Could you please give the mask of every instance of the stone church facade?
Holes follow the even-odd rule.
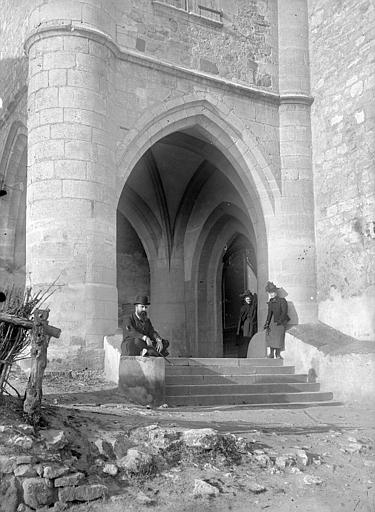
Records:
[[[173,342],[173,356],[222,357],[226,323],[230,329],[231,302],[247,285],[259,294],[259,327],[264,323],[266,308],[265,282],[270,279],[282,288],[289,302],[293,324],[321,322],[360,340],[375,340],[374,124],[375,118],[374,28],[375,6],[370,0],[53,0],[7,0],[1,14],[0,109],[0,184],[7,193],[0,198],[0,286],[31,284],[36,290],[57,282],[50,303],[50,322],[62,329],[61,339],[51,344],[50,355],[56,364],[98,367],[103,363],[103,336],[114,333],[137,293],[151,294],[151,314],[159,331]]]

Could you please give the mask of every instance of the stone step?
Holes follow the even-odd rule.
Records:
[[[183,385],[166,385],[166,396],[188,396],[211,395],[216,395],[220,394],[225,395],[270,394],[277,393],[291,393],[316,391],[320,390],[320,383],[272,383],[250,384],[242,384],[228,383],[226,384]]]
[[[174,385],[187,385],[218,384],[226,384],[230,383],[245,384],[277,383],[292,383],[297,382],[302,383],[307,382],[307,374],[259,374],[253,374],[249,375],[243,374],[233,374],[228,371],[228,373],[217,375],[213,374],[183,375],[169,375],[167,372],[165,381],[167,386]]]
[[[174,366],[217,366],[230,367],[267,366],[283,366],[283,359],[257,358],[187,358],[183,357],[179,358],[168,357],[168,359],[172,364]]]
[[[275,404],[286,404],[290,405],[295,404],[316,403],[330,401],[333,397],[332,393],[328,392],[297,392],[295,393],[270,393],[248,394],[238,394],[229,396],[222,394],[200,395],[168,396],[166,401],[169,406],[186,406],[235,405],[244,404],[269,406]]]
[[[232,375],[246,375],[265,374],[269,375],[274,374],[294,374],[295,368],[294,366],[243,366],[239,367],[233,366],[212,365],[208,366],[197,366],[199,365],[191,366],[171,366],[166,363],[165,368],[165,373],[167,377],[171,376],[208,375],[224,375],[229,373]]]

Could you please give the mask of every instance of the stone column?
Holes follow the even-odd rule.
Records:
[[[26,47],[29,58],[28,119],[29,140],[28,149],[27,230],[27,272],[33,287],[44,289],[57,279],[57,290],[48,302],[51,308],[50,321],[62,330],[61,339],[51,344],[48,358],[58,366],[101,366],[103,359],[103,336],[114,332],[117,326],[116,250],[116,206],[113,131],[111,111],[113,56],[105,40],[89,27],[75,29],[73,21],[69,22],[69,16],[79,18],[84,25],[85,8],[77,1],[73,10],[70,2],[65,11],[63,3],[46,2],[33,15],[33,26],[39,27],[27,38]],[[58,14],[60,19],[52,18]]]
[[[309,69],[307,0],[279,1],[279,83],[281,102],[279,111],[280,133],[281,187],[281,197],[276,207],[276,221],[270,233],[270,277],[288,293],[287,300],[293,303],[291,310],[292,320],[300,323],[311,322],[317,320],[314,215],[313,184],[311,155],[310,94]]]
[[[165,251],[162,249],[159,253],[159,258],[150,262],[150,271],[151,307],[150,315],[155,328],[163,338],[167,338],[170,342],[169,353],[174,357],[190,355],[186,340],[186,322],[190,321],[186,318],[184,276],[184,267],[183,256],[179,255],[172,258],[170,264],[165,256],[160,253]]]

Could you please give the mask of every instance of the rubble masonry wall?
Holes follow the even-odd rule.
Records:
[[[372,1],[364,0],[348,1],[310,0],[310,49],[313,104],[312,109],[313,157],[315,188],[315,206],[318,284],[319,317],[321,321],[347,334],[362,340],[375,340],[375,180],[374,165],[375,131],[375,106],[374,41],[375,7]]]

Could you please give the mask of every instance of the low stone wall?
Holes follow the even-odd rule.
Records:
[[[295,326],[286,332],[286,349],[284,355],[285,365],[294,365],[297,373],[309,373],[309,381],[317,380],[321,385],[322,391],[329,391],[333,392],[335,400],[364,402],[373,400],[375,385],[375,343],[369,342],[362,342],[346,336],[323,324],[319,323],[315,325],[310,324]]]

